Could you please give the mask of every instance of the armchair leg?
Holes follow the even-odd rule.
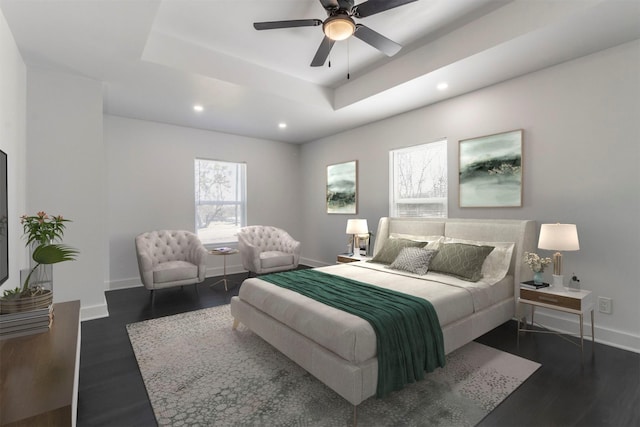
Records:
[[[151,289],[150,292],[151,305],[152,307],[154,306],[155,298],[155,293],[153,289]]]
[[[197,283],[194,284],[195,291],[197,296],[199,297],[199,293],[197,285]]]

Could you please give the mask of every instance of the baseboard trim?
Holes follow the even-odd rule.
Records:
[[[142,286],[139,276],[124,279],[114,280],[107,282],[107,290],[113,290],[124,289]],[[218,276],[222,276],[224,272],[224,267],[213,267],[211,268],[207,268],[206,274],[206,278]],[[235,265],[227,265],[226,270],[227,275],[239,273],[246,273],[246,270],[239,264]]]
[[[599,326],[597,320],[595,322],[595,341],[602,344],[638,353],[640,353],[640,336],[624,331],[615,330]],[[576,319],[570,319],[558,316],[550,312],[544,312],[541,310],[536,310],[535,319],[540,325],[560,332],[575,335],[579,335],[579,324],[577,316],[572,316]],[[585,335],[590,335],[591,327],[590,316],[586,315],[584,322],[584,329]],[[590,337],[585,339],[590,340]]]
[[[307,258],[300,258],[299,264],[300,262],[300,264],[312,267],[321,267],[329,265],[325,262],[315,260]]]
[[[236,264],[232,265],[227,265],[226,270],[227,275],[239,273],[246,273],[246,271],[241,264]],[[207,268],[206,277],[210,277],[221,276],[223,275],[224,271],[223,267],[214,267],[210,268]]]
[[[595,332],[595,341],[599,343],[629,351],[640,353],[640,336],[632,334],[628,332],[611,329],[599,326],[596,319]],[[536,322],[544,326],[564,333],[575,334],[579,329],[577,317],[566,318],[541,310],[536,310]],[[86,320],[108,316],[106,304],[81,309],[81,320]],[[135,277],[108,282],[107,290],[115,290],[142,286],[139,277]],[[320,267],[330,265],[324,262],[307,258],[300,258],[300,264],[312,267]],[[245,269],[239,264],[227,266],[227,274],[246,273]],[[207,268],[206,277],[222,276],[223,272],[222,267]],[[590,333],[590,317],[585,315],[585,333]]]
[[[89,306],[85,306],[81,307],[80,313],[80,317],[81,321],[92,320],[102,318],[109,317],[108,307],[106,303],[95,305]]]
[[[129,288],[142,286],[142,284],[139,277],[132,278],[124,279],[108,281],[107,284],[107,291],[112,290],[125,289]]]

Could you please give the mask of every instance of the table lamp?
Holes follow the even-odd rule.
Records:
[[[563,286],[562,263],[562,255],[559,251],[574,251],[579,250],[579,243],[576,224],[563,224],[557,223],[555,224],[541,224],[538,246],[539,249],[554,250],[557,252],[553,255],[554,273],[553,271],[553,284],[555,288],[560,288]]]
[[[366,234],[368,235],[369,231],[368,230],[367,219],[348,219],[347,224],[346,230],[346,234],[351,235],[350,242],[350,253],[355,255],[355,241],[357,235]]]

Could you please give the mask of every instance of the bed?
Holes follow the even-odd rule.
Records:
[[[364,261],[320,267],[315,270],[402,292],[429,300],[437,313],[444,340],[444,352],[448,354],[514,317],[520,280],[529,280],[532,273],[522,262],[524,253],[535,251],[535,222],[527,220],[437,219],[393,218],[384,217],[379,220],[373,254],[375,260],[383,258],[389,248],[399,242],[413,241],[440,248],[452,243],[495,247],[483,262],[481,278],[476,282],[447,273],[429,271],[424,275],[389,268],[388,264]],[[375,332],[367,321],[256,277],[244,280],[238,295],[231,299],[231,311],[235,328],[241,323],[268,342],[355,406],[375,395],[378,381],[378,367]]]

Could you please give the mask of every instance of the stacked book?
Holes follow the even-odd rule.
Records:
[[[49,307],[27,311],[0,315],[0,340],[45,332],[47,332],[50,328],[53,317],[53,306],[49,304]]]
[[[526,289],[539,289],[547,287],[551,286],[548,284],[550,283],[543,283],[545,282],[540,283],[536,283],[532,280],[529,281],[521,282],[519,287]]]
[[[230,247],[217,247],[212,249],[213,252],[222,253],[230,253],[234,252],[234,249]]]

